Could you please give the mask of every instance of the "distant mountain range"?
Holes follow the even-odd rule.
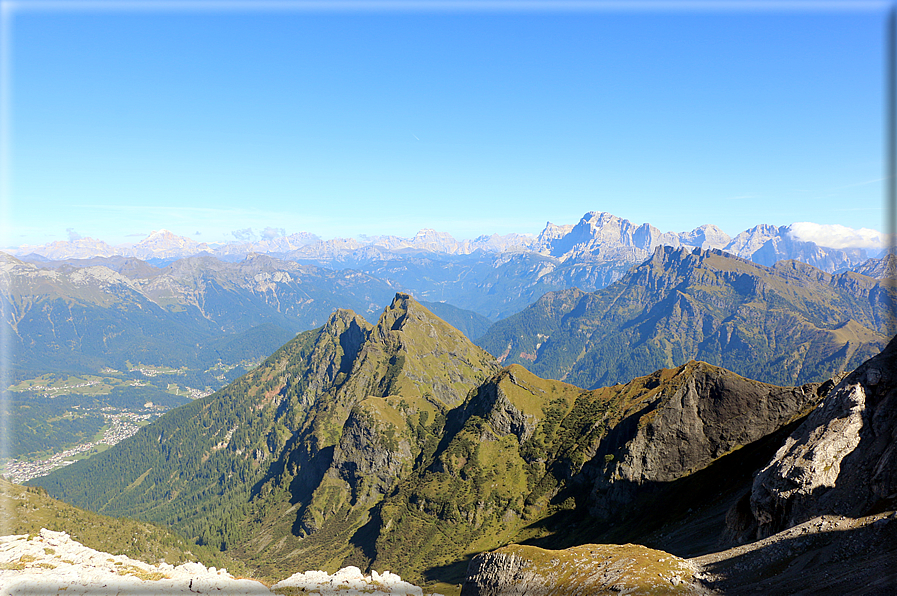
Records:
[[[717,250],[661,247],[646,261],[630,270],[621,280],[591,294],[575,288],[546,294],[530,307],[493,325],[477,343],[500,358],[504,364],[519,363],[543,377],[560,379],[588,388],[614,384],[692,359],[703,360],[761,381],[789,385],[822,379],[853,368],[880,351],[894,332],[897,297],[893,284],[850,271],[833,275],[797,261],[780,261],[770,268]]]
[[[429,303],[444,302],[495,321],[522,310],[548,292],[576,287],[585,291],[596,291],[621,278],[630,268],[649,258],[658,246],[722,249],[728,253],[768,266],[780,260],[796,259],[828,272],[840,272],[864,265],[868,258],[865,249],[826,248],[799,239],[791,226],[758,225],[731,238],[712,224],[684,233],[664,233],[649,224],[637,225],[608,213],[590,212],[575,225],[548,224],[537,237],[517,234],[482,236],[473,240],[457,241],[448,234],[426,229],[409,239],[392,236],[323,240],[307,232],[256,242],[237,242],[216,246],[204,244],[164,231],[155,232],[138,244],[113,247],[90,237],[36,247],[23,246],[14,253],[22,260],[43,267],[104,265],[114,269],[137,266],[135,258],[159,268],[192,256],[210,256],[233,263],[262,253],[278,259],[333,270],[357,270]],[[346,303],[341,306],[356,308],[355,304]]]
[[[392,236],[364,236],[357,239],[339,238],[324,240],[314,234],[303,232],[255,241],[239,241],[222,244],[200,243],[165,230],[155,231],[138,243],[113,246],[94,238],[80,238],[37,246],[23,245],[10,253],[28,260],[57,260],[120,256],[137,258],[155,264],[196,255],[209,254],[224,260],[241,260],[251,253],[271,254],[293,261],[310,261],[341,267],[387,258],[390,253],[405,254],[412,252],[440,255],[468,255],[479,251],[488,253],[531,252],[555,258],[562,262],[585,259],[595,261],[624,260],[634,262],[644,260],[658,246],[714,248],[766,265],[785,259],[801,260],[829,272],[850,269],[871,256],[862,248],[828,248],[801,239],[799,227],[759,225],[744,231],[732,238],[711,223],[687,232],[663,232],[648,223],[639,225],[605,212],[589,212],[575,225],[556,225],[549,222],[538,236],[520,234],[484,235],[471,240],[456,240],[449,234],[425,228],[411,238]]]
[[[390,284],[354,270],[337,271],[255,255],[238,263],[225,262],[209,256],[187,257],[161,269],[134,258],[96,258],[80,267],[63,264],[55,268],[40,268],[0,252],[0,324],[7,325],[16,368],[41,371],[97,371],[107,366],[121,370],[137,363],[191,368],[212,366],[220,360],[230,363],[265,357],[300,331],[321,325],[335,308],[351,307],[369,316],[380,311],[396,291]]]
[[[374,326],[347,309],[334,312],[322,328],[300,334],[256,369],[215,394],[172,411],[108,451],[31,481],[68,502],[107,514],[128,515],[168,525],[187,537],[222,549],[265,577],[277,577],[300,568],[388,568],[418,582],[461,583],[471,556],[516,542],[559,549],[593,542],[646,544],[682,556],[708,555],[776,533],[823,514],[864,516],[893,510],[895,468],[892,455],[895,344],[844,379],[787,388],[759,382],[703,362],[690,361],[621,383],[589,390],[538,377],[517,364],[500,368],[493,358],[407,295],[399,293]],[[549,552],[531,564],[541,577],[519,575],[496,559],[476,567],[478,581],[505,581],[493,594],[513,593],[520,581],[560,581]],[[801,543],[784,536],[781,560],[800,569],[824,569],[826,532],[814,521],[815,529],[801,531]],[[839,533],[857,553],[882,552],[884,559],[862,577],[873,580],[894,561],[893,530],[863,546],[873,531],[881,532],[886,521],[868,531]],[[723,565],[681,568],[697,594],[706,582],[750,582],[738,575],[738,557]],[[698,268],[681,249],[658,248],[652,266],[666,258]],[[783,593],[774,584],[780,568],[768,562],[753,581],[770,581],[768,593]],[[716,251],[699,251],[694,258],[730,263],[733,280],[743,274]],[[651,577],[674,571],[657,565],[665,553],[654,551],[647,562]],[[619,557],[574,557],[584,564],[645,555],[633,548]],[[830,554],[841,573],[850,573],[851,555]],[[844,585],[841,579],[817,573],[813,585]],[[698,570],[717,568],[721,575],[698,577]]]
[[[17,370],[97,372],[107,365],[118,370],[137,363],[206,369],[220,360],[232,363],[264,357],[298,332],[321,325],[335,308],[350,308],[373,321],[397,290],[413,293],[457,328],[504,360],[529,365],[541,376],[569,379],[583,386],[626,379],[694,356],[770,382],[794,382],[820,378],[861,361],[884,345],[891,287],[850,271],[832,276],[813,267],[791,261],[769,268],[722,252],[658,245],[653,256],[627,273],[632,264],[614,259],[590,263],[574,258],[564,262],[536,253],[474,253],[460,260],[413,254],[370,263],[367,271],[332,269],[253,253],[238,263],[206,255],[183,258],[161,268],[132,257],[98,257],[34,264],[0,253],[0,324],[8,325]],[[893,271],[893,257],[865,261],[857,268],[882,277]],[[803,364],[793,378],[766,356],[798,358]],[[786,329],[772,314],[801,322]],[[584,288],[602,288],[584,300]],[[601,247],[585,252],[603,255]]]

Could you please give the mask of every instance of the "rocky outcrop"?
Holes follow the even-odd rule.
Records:
[[[354,408],[344,428],[332,467],[347,483],[351,491],[351,504],[364,503],[373,503],[385,496],[397,480],[409,472],[415,453],[406,432],[404,421],[397,410],[384,403],[372,403],[387,401],[381,398],[369,398]],[[391,410],[393,420],[379,414],[387,408]]]
[[[271,589],[278,593],[293,593],[291,589],[303,593],[327,595],[336,594],[343,596],[353,596],[363,594],[376,594],[385,593],[408,596],[423,596],[423,590],[419,587],[404,581],[397,575],[388,571],[381,574],[374,570],[366,576],[356,566],[349,566],[341,569],[332,575],[322,571],[310,571],[298,573],[273,585]]]
[[[470,561],[461,596],[503,596],[520,595],[543,596],[562,596],[570,594],[645,593],[708,594],[693,578],[694,566],[688,561],[663,552],[636,545],[606,545],[586,544],[562,550],[552,551],[530,546],[510,545],[491,552],[479,554]]]
[[[423,596],[423,590],[388,571],[381,573],[373,570],[366,576],[355,566],[344,567],[332,575],[322,571],[310,571],[297,573],[275,584],[270,588],[258,581],[236,578],[224,570],[194,562],[153,565],[121,555],[113,555],[86,547],[64,533],[42,529],[38,536],[16,535],[0,537],[0,592],[11,595],[56,594],[91,596],[134,595],[219,594],[225,596],[266,596],[297,591],[318,595],[389,594],[411,596]]]
[[[897,514],[891,511],[855,519],[843,516],[819,516],[767,537],[722,551],[711,553],[688,560],[699,570],[694,575],[716,594],[734,595],[749,594],[807,594],[833,596],[891,595],[897,592]]]
[[[477,388],[476,393],[459,411],[457,418],[466,422],[471,416],[477,416],[489,423],[490,429],[500,437],[514,434],[521,445],[531,437],[539,421],[536,415],[524,413],[514,405],[505,390],[508,385],[515,385],[533,395],[544,392],[526,381],[533,376],[521,366],[513,365],[498,373]]]
[[[69,595],[158,594],[178,594],[213,593],[237,596],[259,596],[272,594],[264,584],[252,580],[235,578],[224,569],[206,568],[202,563],[188,562],[176,566],[169,564],[152,565],[121,555],[113,555],[91,549],[70,538],[66,533],[42,529],[38,536],[18,535],[0,537],[0,590],[4,594],[53,594],[60,593]]]
[[[601,443],[594,457],[583,472],[593,478],[589,510],[596,517],[607,518],[661,484],[668,483],[698,471],[724,455],[771,434],[813,407],[819,399],[819,384],[809,384],[801,387],[785,388],[746,379],[728,371],[699,362],[690,362],[677,370],[674,377],[665,382],[665,390],[615,426]],[[657,384],[663,382],[657,373]]]
[[[857,273],[878,279],[891,278],[897,278],[897,254],[890,253],[878,258],[869,259],[859,265],[855,266],[852,270]]]
[[[759,536],[765,536],[823,514],[834,514],[857,517],[879,510],[893,509],[897,500],[897,340],[893,340],[883,352],[865,363],[840,382],[824,401],[786,441],[773,459],[754,479],[750,501]]]

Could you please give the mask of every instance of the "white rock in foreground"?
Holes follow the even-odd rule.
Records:
[[[270,596],[271,592],[264,584],[251,580],[234,578],[223,569],[207,568],[201,563],[188,562],[175,567],[169,564],[152,565],[121,555],[113,555],[88,548],[73,540],[65,533],[42,529],[39,535],[28,540],[28,535],[0,536],[0,594],[7,595],[43,594],[86,595],[94,596],[120,594],[214,594],[240,596]]]
[[[423,592],[421,588],[404,581],[397,575],[386,570],[382,575],[373,570],[369,576],[363,575],[359,568],[353,566],[349,566],[338,571],[332,576],[322,571],[309,571],[302,573],[297,573],[274,585],[272,589],[292,587],[312,593],[326,594],[337,593],[341,596],[347,596],[368,595],[374,593],[385,593],[410,596],[422,596]]]
[[[202,563],[190,562],[175,566],[168,564],[151,565],[122,555],[113,555],[91,549],[70,538],[69,534],[42,529],[39,535],[29,539],[28,535],[0,536],[0,596],[44,595],[55,594],[70,596],[213,594],[221,596],[271,596],[276,588],[297,587],[309,592],[324,595],[337,593],[341,596],[384,594],[423,596],[421,588],[401,580],[399,576],[388,571],[381,574],[374,571],[367,577],[356,567],[347,567],[331,575],[321,571],[298,573],[278,583],[270,589],[258,581],[235,578],[224,569],[206,568]]]

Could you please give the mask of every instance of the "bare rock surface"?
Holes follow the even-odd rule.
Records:
[[[820,516],[763,539],[723,551],[689,559],[696,569],[695,577],[717,593],[729,595],[750,594],[780,594],[881,595],[897,593],[897,515],[892,511],[858,518],[830,515]]]
[[[358,567],[350,566],[339,570],[333,576],[321,571],[310,571],[296,574],[274,585],[272,589],[276,591],[288,588],[300,589],[303,593],[336,594],[343,596],[367,595],[374,593],[386,593],[398,595],[417,596],[424,596],[421,588],[402,580],[399,576],[388,571],[381,573],[372,570],[371,575],[364,575]]]
[[[757,382],[705,363],[689,362],[670,381],[663,395],[635,414],[626,418],[608,433],[584,471],[593,481],[589,505],[591,515],[600,518],[608,518],[646,492],[652,484],[668,483],[705,467],[725,454],[758,440],[784,426],[816,403],[819,398],[820,384],[786,388]]]
[[[209,568],[198,562],[189,562],[175,566],[164,563],[153,565],[121,555],[114,555],[89,548],[70,538],[69,534],[42,529],[38,536],[16,535],[0,537],[0,594],[5,596],[61,594],[67,596],[214,594],[221,596],[264,596],[274,594],[291,594],[298,590],[310,594],[350,596],[362,594],[389,594],[413,596],[424,596],[421,589],[389,571],[365,575],[356,567],[344,568],[331,575],[323,571],[310,571],[296,574],[270,587],[255,580],[236,578],[223,569]]]
[[[42,529],[38,536],[18,535],[0,537],[0,593],[5,595],[46,594],[84,595],[151,594],[224,594],[236,596],[256,596],[272,594],[263,583],[252,580],[235,578],[224,569],[207,568],[201,563],[190,562],[175,566],[168,564],[152,565],[121,555],[113,555],[88,548],[73,540],[65,533]]]
[[[547,550],[527,545],[510,545],[492,552],[479,554],[471,560],[461,596],[508,596],[512,595],[559,596],[570,594],[712,594],[693,577],[696,569],[691,562],[664,552],[633,544],[619,545],[586,544],[562,550]]]
[[[858,518],[878,511],[893,510],[897,497],[897,340],[893,340],[882,353],[866,362],[845,378],[832,390],[822,403],[788,439],[773,459],[755,478],[750,499],[752,512],[757,524],[757,538],[769,535],[821,515],[832,514]]]

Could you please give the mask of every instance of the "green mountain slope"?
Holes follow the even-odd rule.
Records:
[[[819,398],[816,384],[800,388],[783,388],[752,381],[711,365],[693,361],[675,369],[664,369],[625,384],[588,391],[557,381],[541,379],[516,364],[493,376],[447,417],[445,432],[431,461],[422,461],[376,511],[376,540],[366,550],[373,567],[401,568],[409,576],[456,581],[463,576],[468,556],[509,543],[553,538],[562,542],[572,522],[601,528],[668,484],[684,479],[730,453],[767,436],[810,410]]]
[[[358,271],[333,271],[252,254],[240,263],[227,263],[209,256],[187,257],[159,270],[136,260],[120,272],[103,265],[39,268],[0,252],[0,325],[6,326],[4,333],[10,340],[16,370],[47,372],[54,371],[98,372],[106,366],[124,370],[128,363],[205,369],[224,357],[227,365],[268,355],[296,332],[321,325],[336,308],[348,306],[367,316],[378,311],[396,292],[389,284]]]
[[[300,567],[334,570],[346,565],[394,570],[418,581],[459,583],[471,555],[515,541],[565,541],[568,523],[581,523],[584,541],[647,498],[780,429],[816,404],[818,387],[783,388],[752,381],[706,363],[692,362],[615,386],[591,390],[537,377],[516,364],[500,370],[491,357],[410,298],[400,293],[374,327],[349,311],[337,311],[322,329],[300,334],[258,368],[216,394],[176,409],[109,451],[32,482],[67,500],[105,513],[134,516],[168,525],[188,537],[228,551],[265,577],[277,578]]]
[[[262,366],[213,395],[178,408],[106,452],[33,481],[70,502],[103,513],[132,516],[168,525],[198,542],[232,550],[243,544],[243,555],[269,570],[297,565],[295,545],[304,538],[344,529],[346,516],[361,526],[367,511],[398,477],[378,469],[379,477],[363,474],[368,452],[353,445],[368,446],[368,441],[352,441],[356,429],[363,434],[374,420],[397,473],[411,465],[426,446],[433,450],[434,436],[445,411],[461,403],[469,392],[498,368],[492,357],[410,298],[400,293],[374,327],[350,311],[336,311],[323,328],[303,333],[273,354]],[[350,499],[340,482],[362,476],[371,483],[367,488],[355,486]],[[395,432],[404,418],[415,421],[415,434],[409,438]],[[324,549],[314,560],[328,562],[328,550]]]
[[[114,518],[83,510],[52,498],[42,488],[14,485],[0,478],[0,497],[3,505],[0,509],[0,525],[3,535],[18,534],[38,534],[42,528],[69,533],[72,538],[93,549],[116,555],[121,554],[153,565],[163,561],[175,565],[190,561],[199,561],[209,566],[225,568],[236,574],[248,573],[248,569],[241,563],[214,549],[193,544],[167,529],[158,525],[128,519]]]
[[[853,272],[831,275],[797,261],[783,261],[769,268],[713,250],[705,251],[660,247],[649,260],[627,273],[620,281],[590,295],[574,289],[548,294],[524,311],[495,324],[478,342],[505,363],[522,363],[540,376],[565,380],[583,387],[605,386],[697,358],[758,380],[787,385],[826,379],[836,373],[854,368],[882,349],[894,327],[895,289],[886,283]]]

